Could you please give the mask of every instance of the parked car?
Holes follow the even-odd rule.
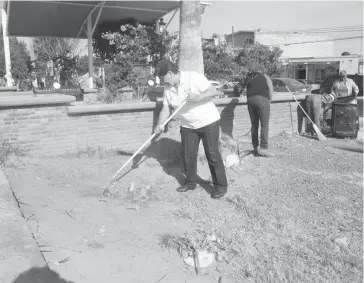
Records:
[[[217,81],[209,80],[210,83],[218,90],[220,90],[222,87],[222,85]]]
[[[311,91],[315,90],[320,88],[320,84],[317,84],[309,80],[301,79],[297,79],[297,81],[298,81],[305,85],[308,84],[311,86]]]
[[[331,75],[333,76],[328,76],[321,84],[319,89],[312,91],[312,93],[319,94],[327,93],[331,93],[331,89],[334,82],[334,81],[339,79],[341,77],[338,75]],[[363,96],[363,75],[347,75],[347,77],[353,80],[357,86],[358,86],[359,90],[358,96]]]
[[[237,83],[234,87],[233,91],[234,95],[238,97],[243,94],[246,93],[246,87],[242,84],[244,83],[240,82],[238,83]]]
[[[273,87],[273,91],[275,92],[282,93],[288,93],[287,87],[291,92],[295,93],[311,94],[311,88],[309,84],[303,84],[297,80],[289,78],[272,78]]]
[[[233,89],[235,85],[239,83],[240,82],[234,81],[229,81],[225,83],[222,88],[225,89]]]

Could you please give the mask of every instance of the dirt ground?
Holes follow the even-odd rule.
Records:
[[[88,149],[75,155],[48,158],[31,156],[11,158],[5,169],[6,174],[32,231],[51,269],[58,273],[65,280],[77,283],[122,282],[135,283],[224,282],[362,282],[363,270],[362,228],[363,202],[362,192],[363,172],[362,153],[329,147],[310,138],[284,133],[271,138],[272,148],[277,156],[270,159],[245,155],[251,147],[249,142],[240,143],[239,151],[233,141],[229,140],[223,144],[224,156],[232,150],[241,156],[241,164],[227,170],[229,185],[228,194],[221,200],[213,200],[207,192],[211,186],[208,165],[202,156],[199,160],[199,185],[196,191],[178,194],[175,190],[183,180],[179,164],[179,143],[165,134],[144,153],[138,164],[125,170],[113,190],[112,199],[101,197],[101,190],[129,156],[126,152]],[[166,239],[185,237],[202,249],[203,244],[216,254],[216,259],[209,267],[200,269],[197,276],[193,267],[186,265],[172,244],[166,243]],[[211,234],[215,236],[206,241],[206,237]]]

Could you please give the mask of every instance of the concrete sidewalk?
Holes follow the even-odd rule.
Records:
[[[43,270],[47,273],[48,267],[31,233],[25,220],[22,216],[17,203],[13,195],[8,181],[2,169],[0,167],[0,283],[11,283],[30,282],[28,283],[39,282],[29,278],[28,274],[34,273],[34,270]]]

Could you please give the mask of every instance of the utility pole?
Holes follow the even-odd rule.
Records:
[[[10,50],[8,33],[7,24],[7,15],[4,9],[1,10],[2,24],[3,40],[4,46],[5,64],[6,76],[5,74],[7,86],[10,87],[12,86],[12,80],[11,67],[11,63]]]
[[[235,54],[235,50],[234,37],[234,24],[232,27],[232,42],[233,56],[233,58]]]

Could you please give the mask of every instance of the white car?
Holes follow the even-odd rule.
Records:
[[[296,80],[300,82],[303,84],[309,84],[311,88],[311,91],[314,90],[320,89],[320,84],[317,84],[309,80],[299,79]]]
[[[222,86],[218,81],[209,80],[211,81],[208,81],[218,90],[220,90]]]

